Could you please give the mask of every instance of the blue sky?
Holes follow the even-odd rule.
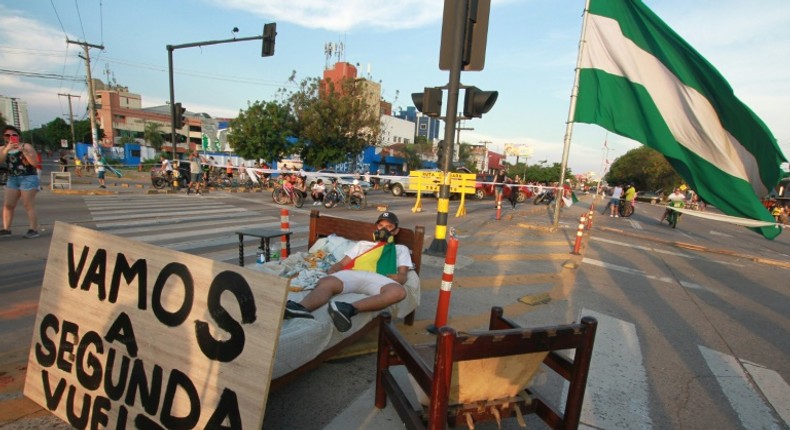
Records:
[[[83,49],[66,43],[66,38],[104,45],[104,51],[91,50],[93,76],[107,81],[106,69],[116,82],[143,96],[143,106],[161,105],[169,99],[166,45],[233,38],[232,29],[238,27],[237,37],[260,36],[264,22],[278,22],[275,57],[261,58],[259,40],[174,51],[175,97],[190,111],[233,117],[251,101],[273,99],[277,89],[288,86],[288,78],[295,71],[298,79],[320,75],[327,64],[335,63],[337,56],[327,59],[324,48],[327,43],[344,43],[343,61],[359,65],[360,74],[382,83],[383,97],[397,109],[412,105],[410,94],[428,86],[443,86],[450,80],[447,72],[438,69],[443,0],[289,0],[162,0],[0,0],[0,69],[58,75],[64,79],[23,78],[0,70],[0,94],[27,100],[33,128],[58,116],[68,119],[68,100],[57,93],[82,95],[73,101],[77,118],[84,118],[87,103],[84,62],[77,56]],[[488,147],[501,151],[505,143],[528,145],[534,151],[528,162],[560,162],[581,27],[584,0],[493,0],[484,71],[462,73],[462,83],[500,92],[498,102],[484,118],[463,122],[462,143],[491,142]],[[740,0],[644,0],[659,15],[726,76],[738,96],[770,127],[786,156],[790,156],[790,76],[790,0],[747,2]],[[611,161],[639,144],[592,125],[575,124],[568,165],[577,173],[602,170],[604,139],[608,139]]]

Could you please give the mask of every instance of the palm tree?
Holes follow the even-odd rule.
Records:
[[[150,144],[156,151],[160,151],[163,143],[164,143],[164,139],[160,131],[161,124],[156,122],[146,122],[144,129],[144,140]]]

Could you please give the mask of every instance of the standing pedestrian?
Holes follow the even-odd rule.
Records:
[[[99,188],[106,188],[105,181],[105,161],[101,155],[100,152],[96,151],[94,156],[95,160],[94,165],[97,177],[99,184]]]
[[[500,169],[495,175],[493,179],[494,184],[493,184],[495,195],[495,201],[499,204],[501,201],[503,193],[504,185],[507,179],[507,175],[506,174],[505,169]]]
[[[610,217],[619,217],[618,211],[619,207],[620,199],[623,193],[623,189],[621,185],[617,184],[613,190],[609,203],[610,209]]]
[[[9,173],[4,193],[3,216],[3,227],[0,231],[0,238],[12,236],[11,227],[16,206],[21,197],[28,218],[29,228],[23,238],[35,238],[40,236],[38,229],[37,217],[35,205],[35,198],[40,186],[40,181],[36,171],[36,166],[38,161],[36,151],[30,143],[20,143],[20,131],[14,125],[5,125],[3,135],[5,144],[0,151],[0,163],[5,163]]]
[[[74,157],[75,170],[75,174],[79,177],[82,177],[82,163],[79,157]]]
[[[194,186],[196,195],[201,195],[200,191],[202,182],[202,178],[203,172],[201,164],[206,162],[206,160],[196,152],[193,152],[190,156],[189,163],[191,180],[187,190],[187,194],[191,193]]]

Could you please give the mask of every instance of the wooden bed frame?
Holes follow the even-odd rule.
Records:
[[[375,229],[375,223],[350,220],[329,216],[321,216],[319,211],[314,209],[310,214],[310,226],[308,240],[308,250],[319,238],[329,236],[333,233],[350,240],[372,240],[372,234]],[[333,346],[325,350],[315,358],[296,369],[271,381],[270,390],[277,390],[298,376],[316,367],[373,330],[378,330],[382,316],[379,315],[357,331]],[[400,230],[395,239],[396,244],[406,245],[411,251],[411,257],[415,270],[419,275],[425,230],[423,226],[416,226],[413,230],[398,226]],[[413,311],[404,318],[404,322],[408,325],[413,325],[415,312]]]

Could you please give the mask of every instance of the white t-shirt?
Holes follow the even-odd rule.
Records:
[[[619,199],[621,196],[623,192],[623,189],[620,187],[618,186],[614,188],[611,197],[613,199]]]
[[[668,200],[671,201],[683,201],[685,200],[685,196],[681,193],[677,193],[673,192],[668,196]]]

